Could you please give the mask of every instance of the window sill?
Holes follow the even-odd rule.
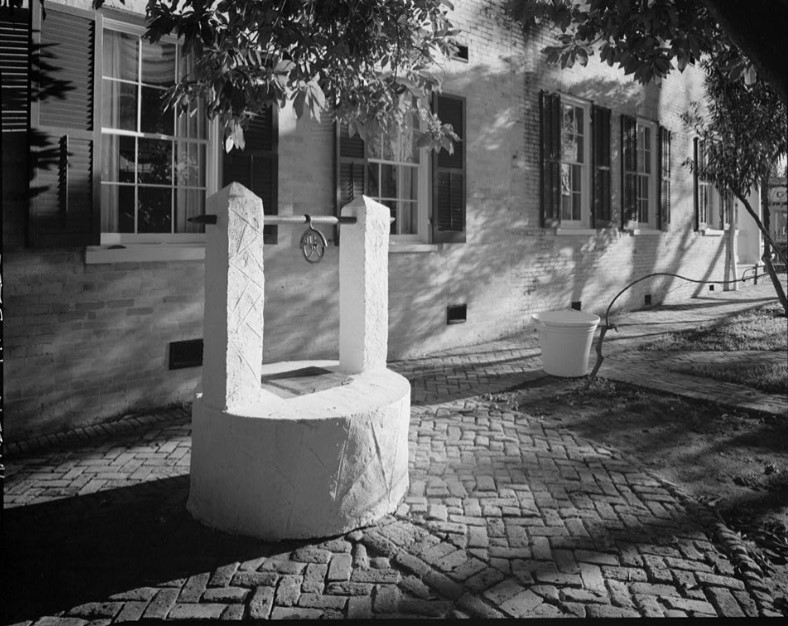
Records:
[[[727,229],[725,230],[706,228],[698,229],[702,236],[711,237],[720,237],[724,235]]]
[[[439,252],[439,244],[415,243],[395,243],[391,242],[389,245],[389,253],[424,253]]]
[[[127,244],[120,247],[116,245],[110,246],[87,246],[85,253],[85,264],[102,264],[125,263],[183,261],[203,261],[205,257],[205,244],[168,244]]]
[[[574,228],[558,227],[555,232],[557,236],[592,236],[598,234],[598,230],[590,228]]]
[[[657,236],[662,235],[664,231],[658,229],[644,228],[636,228],[632,229],[625,229],[625,232],[627,232],[632,236]]]

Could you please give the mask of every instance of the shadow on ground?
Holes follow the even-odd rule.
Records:
[[[139,587],[151,586],[208,571],[223,564],[266,556],[293,549],[290,544],[274,544],[212,531],[195,521],[185,509],[189,485],[188,475],[82,496],[3,510],[3,519],[3,624],[54,613],[88,602],[103,602],[113,594]]]

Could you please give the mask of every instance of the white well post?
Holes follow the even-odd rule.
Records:
[[[340,252],[340,361],[293,361],[262,365],[264,285],[263,264],[263,213],[261,200],[240,185],[233,184],[209,199],[209,211],[217,215],[216,225],[207,225],[203,381],[193,403],[191,481],[188,509],[199,521],[217,529],[274,540],[336,535],[373,522],[396,508],[408,489],[408,432],[410,409],[410,386],[407,380],[386,368],[388,289],[387,275],[389,210],[364,196],[343,209],[343,215],[356,217],[356,223],[343,225]],[[315,367],[329,378],[344,377],[342,383],[310,393],[283,397],[261,386],[261,378],[281,377]]]

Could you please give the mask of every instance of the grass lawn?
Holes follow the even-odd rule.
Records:
[[[664,334],[640,349],[645,350],[678,351],[722,351],[726,352],[751,351],[788,352],[788,322],[779,303],[773,303],[759,308],[743,312],[712,324],[705,325],[690,331]],[[788,357],[769,362],[749,364],[727,363],[724,359],[711,363],[683,363],[671,365],[671,370],[744,385],[769,393],[788,393]]]
[[[714,323],[703,325],[695,330],[673,333],[668,333],[659,337],[653,342],[640,347],[644,350],[725,351],[757,350],[782,351],[788,350],[788,322],[779,303],[775,302],[756,309],[742,312]]]
[[[788,394],[788,364],[783,363],[763,363],[748,365],[746,368],[739,364],[715,363],[692,363],[671,365],[670,370],[710,378],[717,380],[745,385],[768,393],[781,394]]]

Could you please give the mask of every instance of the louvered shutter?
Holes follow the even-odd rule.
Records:
[[[335,132],[335,215],[340,216],[341,208],[356,198],[367,192],[367,160],[365,144],[364,140],[357,134],[350,137],[347,122],[336,122],[334,126]],[[340,229],[334,227],[333,238],[335,245],[339,244]]]
[[[559,94],[549,94],[543,91],[540,94],[540,129],[541,139],[540,143],[541,163],[541,221],[543,227],[557,226],[560,221],[561,182],[560,177],[561,102]]]
[[[31,109],[31,149],[34,166],[34,177],[31,189],[30,236],[32,244],[37,247],[99,244],[100,217],[93,193],[96,137],[94,131],[94,77],[95,21],[91,13],[60,9],[49,2],[44,19],[38,2],[34,2],[33,33],[40,33],[39,62],[40,72],[34,88]]]
[[[465,149],[466,131],[465,123],[466,117],[466,103],[465,98],[441,94],[433,97],[433,109],[444,124],[451,124],[455,133],[460,137],[461,141],[454,143],[454,150],[452,154],[443,148],[433,158],[433,171],[432,235],[434,244],[450,242],[459,243],[466,241],[466,153]]]
[[[622,228],[625,228],[629,220],[637,220],[637,123],[635,118],[622,114],[621,119],[622,161]]]
[[[660,183],[658,189],[658,227],[669,224],[671,220],[671,184],[670,180],[671,172],[671,132],[664,127],[659,126],[659,144],[658,144],[660,168]]]
[[[700,181],[702,177],[700,172],[702,151],[702,143],[700,139],[696,137],[693,141],[693,158],[695,167],[693,168],[694,202],[695,230],[699,230],[706,222],[706,216],[701,214],[706,212],[703,201],[701,197],[702,191]]]
[[[347,123],[336,124],[336,148],[337,152],[336,183],[336,203],[337,215],[339,215],[339,210],[355,198],[366,192],[366,180],[367,160],[364,140],[357,133],[350,137]]]
[[[2,132],[26,132],[28,128],[28,119],[29,95],[28,91],[29,39],[29,25],[30,13],[29,9],[0,7],[0,88],[2,112],[0,118]]]
[[[243,150],[234,149],[230,152],[222,151],[222,187],[234,182],[240,183],[262,199],[265,215],[278,215],[278,120],[276,110],[273,106],[269,106],[262,112],[251,119],[244,133],[245,146]],[[264,244],[277,244],[277,226],[267,224],[264,229]]]
[[[595,228],[603,228],[609,226],[612,220],[611,207],[611,109],[599,106],[594,106],[592,111],[593,129],[593,180],[594,184],[593,191],[593,224]]]

